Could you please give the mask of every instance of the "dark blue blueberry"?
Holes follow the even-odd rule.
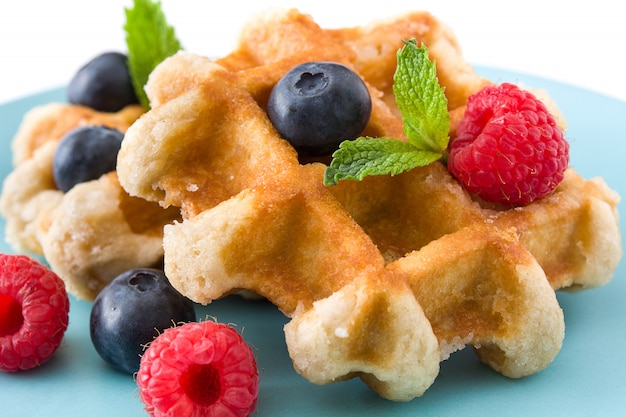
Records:
[[[75,184],[97,179],[104,174],[115,170],[117,157],[124,135],[120,131],[102,126],[82,126],[69,131],[59,142],[53,161],[53,174],[57,188],[65,192],[71,189]]]
[[[118,370],[131,374],[138,371],[141,357],[147,344],[165,330],[177,324],[195,321],[196,317],[193,303],[174,289],[162,271],[154,269],[132,269],[119,275],[99,293],[93,305],[90,318],[90,336],[95,349],[104,360]]]
[[[340,142],[357,138],[369,120],[371,112],[371,100],[368,90],[359,76],[344,65],[331,62],[311,62],[296,66],[280,79],[271,92],[267,107],[269,117],[280,135],[291,143],[301,156],[315,157],[328,155],[338,148]]]
[[[127,56],[118,52],[108,52],[97,56],[80,69],[71,80],[67,88],[68,101],[73,104],[78,104],[90,107],[96,110],[106,112],[116,112],[130,104],[135,104],[139,102],[132,84],[127,61]]]

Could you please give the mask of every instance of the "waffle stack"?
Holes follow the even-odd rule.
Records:
[[[372,177],[331,187],[323,186],[324,163],[300,160],[295,150],[277,134],[264,110],[273,85],[294,66],[305,61],[336,61],[359,72],[371,92],[373,113],[364,135],[405,139],[391,89],[397,51],[405,38],[427,44],[447,97],[453,126],[461,116],[468,96],[488,83],[465,61],[451,30],[427,13],[414,13],[356,28],[326,30],[295,9],[262,14],[245,27],[235,52],[216,61],[184,51],[164,61],[153,73],[146,88],[153,108],[129,128],[119,154],[117,172],[122,187],[132,196],[180,210],[183,219],[164,226],[163,245],[166,274],[177,289],[194,301],[205,304],[240,290],[250,290],[268,299],[292,320],[284,327],[287,345],[296,370],[313,383],[323,384],[358,377],[383,397],[402,402],[421,395],[436,379],[440,362],[456,350],[471,344],[483,362],[512,379],[532,374],[546,367],[560,350],[564,334],[564,320],[554,289],[596,287],[609,281],[622,253],[616,207],[620,197],[600,179],[585,181],[569,167],[564,180],[553,194],[524,208],[504,209],[473,199],[439,162],[395,176]]]
[[[405,38],[427,44],[448,99],[453,135],[468,96],[490,82],[478,76],[464,59],[452,31],[428,13],[417,12],[357,28],[321,29],[309,16],[290,10],[269,12],[246,24],[236,51],[215,61],[190,53],[180,53],[158,66],[147,87],[153,109],[145,115],[140,107],[129,107],[116,114],[99,113],[79,106],[52,104],[31,110],[13,141],[14,169],[3,184],[0,209],[7,222],[7,239],[17,251],[42,254],[75,296],[91,300],[115,275],[131,267],[160,264],[164,256],[166,273],[181,293],[202,304],[242,290],[250,290],[270,300],[291,319],[285,328],[286,341],[296,370],[309,380],[320,385],[358,376],[383,397],[404,402],[422,394],[435,381],[441,360],[469,344],[486,364],[513,379],[534,373],[547,366],[560,350],[564,332],[563,316],[553,290],[597,287],[609,281],[622,253],[616,208],[620,197],[600,179],[584,180],[570,168],[554,194],[524,208],[504,209],[472,198],[439,162],[396,176],[370,177],[361,182],[344,182],[332,187],[322,186],[324,163],[301,160],[293,148],[276,133],[264,110],[273,85],[292,67],[306,61],[336,61],[351,67],[367,82],[374,110],[363,135],[405,138],[391,88],[397,52]],[[56,189],[52,177],[52,159],[59,139],[71,128],[86,124],[101,124],[127,132],[116,171],[64,193]]]
[[[42,256],[64,281],[69,292],[82,299],[93,300],[103,287],[121,272],[134,267],[161,265],[163,255],[162,242],[162,226],[180,217],[177,209],[164,210],[154,203],[130,196],[121,188],[115,172],[104,175],[100,179],[79,184],[66,193],[57,189],[53,176],[53,159],[59,140],[72,129],[84,125],[104,125],[124,132],[145,111],[139,106],[129,106],[116,113],[103,113],[81,106],[52,103],[32,109],[27,113],[12,143],[14,169],[5,179],[0,200],[0,210],[6,221],[5,235],[14,250]]]

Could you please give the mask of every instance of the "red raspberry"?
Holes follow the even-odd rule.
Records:
[[[448,169],[469,191],[486,201],[497,202],[513,206],[523,206],[551,193],[562,180],[569,158],[569,145],[563,137],[563,133],[543,103],[530,93],[511,84],[505,83],[501,85],[489,85],[468,98],[465,115],[457,129],[457,134],[450,145]]]
[[[55,274],[36,261],[24,255],[14,255],[0,254],[0,371],[11,372],[33,368],[48,360],[60,345],[68,324],[69,300],[63,281]]]
[[[258,394],[258,372],[253,352],[236,330],[226,325],[209,321],[188,323],[166,330],[152,342],[142,357],[137,377],[141,400],[145,405],[146,411],[152,416],[200,417],[207,416],[239,417],[250,415],[256,407]]]

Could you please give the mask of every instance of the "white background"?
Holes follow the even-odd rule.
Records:
[[[234,47],[240,27],[256,12],[273,6],[294,7],[311,14],[324,28],[360,25],[408,10],[428,10],[452,27],[460,41],[467,59],[472,63],[533,74],[579,86],[626,101],[626,82],[623,75],[626,71],[626,12],[620,0],[567,1],[553,0],[522,0],[511,2],[504,0],[435,0],[411,1],[381,0],[377,2],[317,1],[257,1],[161,0],[168,19],[175,29],[186,50],[214,57],[225,55]],[[107,50],[125,51],[123,25],[125,17],[124,8],[132,5],[132,0],[2,0],[0,7],[0,103],[46,89],[66,84],[76,70],[95,55]]]

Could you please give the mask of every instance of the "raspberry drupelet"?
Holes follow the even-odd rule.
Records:
[[[551,193],[562,180],[569,161],[569,146],[555,120],[542,102],[529,92],[509,83],[498,85],[489,85],[468,98],[465,115],[457,129],[457,134],[450,144],[449,150],[448,169],[469,191],[486,201],[501,203],[510,206],[524,206]]]

